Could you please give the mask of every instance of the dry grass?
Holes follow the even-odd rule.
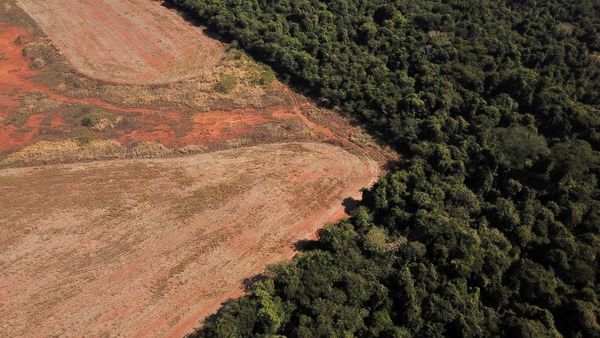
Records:
[[[128,153],[128,157],[133,158],[151,158],[164,157],[169,155],[173,153],[173,151],[161,144],[148,142],[141,142],[132,147],[132,148]]]
[[[64,104],[58,101],[47,98],[45,95],[37,93],[29,93],[22,98],[20,107],[10,113],[8,118],[3,122],[12,124],[18,127],[22,126],[32,114],[56,111],[62,108]]]
[[[39,69],[48,64],[54,64],[61,61],[61,57],[52,46],[51,41],[46,38],[44,38],[31,43],[27,43],[23,51],[23,56],[31,60],[30,66],[35,69]],[[40,67],[33,64],[34,60],[41,60],[38,63],[42,62],[44,66]]]
[[[198,145],[188,145],[179,148],[178,147],[177,152],[183,155],[189,155],[201,153],[205,152],[208,149],[204,146]]]
[[[9,167],[39,165],[45,164],[95,160],[98,159],[105,159],[124,158],[126,154],[126,150],[119,142],[112,140],[93,140],[83,144],[73,140],[65,140],[54,142],[42,141],[33,145],[29,146],[9,155],[0,162],[0,167]]]
[[[7,156],[4,160],[0,161],[0,168],[9,167],[18,167],[51,164],[80,162],[112,159],[135,158],[157,158],[170,156],[176,152],[161,144],[148,142],[140,142],[129,148],[114,140],[108,140],[90,139],[86,136],[82,136],[79,140],[67,140],[51,142],[47,141],[42,141],[22,149]],[[180,154],[189,154],[202,152],[203,148],[190,146],[177,151]]]
[[[171,148],[156,142],[138,142],[131,144],[122,144],[115,140],[109,140],[99,139],[98,132],[111,130],[124,124],[123,118],[119,116],[115,118],[103,112],[91,112],[83,108],[83,113],[86,128],[78,130],[73,138],[59,141],[40,141],[4,156],[3,160],[0,156],[0,168],[11,167],[19,167],[51,164],[81,162],[110,159],[125,158],[160,158],[173,156],[190,155],[222,150],[239,148],[261,144],[279,142],[312,141],[320,140],[305,124],[298,120],[287,120],[280,123],[266,123],[248,133],[245,137],[237,137],[206,145],[194,144]],[[74,107],[76,113],[80,111],[80,107]]]

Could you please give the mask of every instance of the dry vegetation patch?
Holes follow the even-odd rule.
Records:
[[[42,141],[33,145],[29,146],[9,155],[0,162],[0,167],[40,165],[44,164],[66,162],[87,161],[101,159],[105,159],[124,158],[126,154],[125,150],[119,142],[112,140],[94,140],[83,143],[72,140],[65,140],[54,142]]]

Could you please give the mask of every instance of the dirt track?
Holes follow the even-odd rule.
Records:
[[[260,272],[269,264],[290,258],[293,254],[293,243],[310,235],[323,223],[338,220],[343,214],[342,200],[347,197],[358,197],[359,190],[377,177],[377,166],[333,146],[313,143],[293,143],[252,147],[174,159],[112,161],[6,170],[0,171],[0,264],[0,332],[7,336],[27,336],[33,332],[37,335],[98,336],[105,334],[127,336],[181,336],[200,323],[201,319],[217,309],[226,298],[239,295],[241,280]]]
[[[33,17],[69,61],[82,73],[91,77],[111,82],[145,84],[166,83],[194,77],[215,66],[224,55],[225,49],[223,44],[204,35],[201,30],[185,21],[176,13],[163,9],[158,1],[140,0],[51,0],[18,0],[19,5]]]

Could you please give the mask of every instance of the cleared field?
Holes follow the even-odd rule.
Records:
[[[267,265],[293,257],[293,243],[309,236],[323,223],[344,217],[343,198],[357,197],[360,188],[368,185],[379,174],[375,163],[363,160],[337,147],[314,143],[291,143],[255,146],[180,158],[112,161],[0,170],[0,332],[6,336],[136,336],[182,336],[220,306],[221,301],[241,294],[241,280],[264,270]]]
[[[40,26],[58,48],[77,70],[90,77],[111,82],[123,83],[146,84],[167,83],[197,76],[217,65],[225,53],[225,45],[204,35],[200,29],[187,23],[176,13],[161,6],[160,1],[138,0],[51,0],[18,0],[17,2]]]

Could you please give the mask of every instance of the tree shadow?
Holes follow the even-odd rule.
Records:
[[[265,274],[257,274],[257,275],[246,278],[242,281],[242,286],[245,293],[248,293],[252,291],[254,285],[259,282],[267,278]]]
[[[161,6],[173,11],[176,11],[189,25],[201,28],[203,33],[207,36],[211,38],[219,41],[226,44],[231,44],[234,40],[228,36],[224,36],[213,30],[208,28],[209,24],[206,20],[203,20],[200,16],[196,15],[182,7],[174,3],[170,0],[165,0],[161,2]]]
[[[342,201],[342,205],[344,208],[345,213],[348,215],[353,215],[353,214],[355,210],[360,204],[360,200],[355,199],[351,197],[347,197]]]
[[[306,239],[304,240],[300,240],[294,243],[294,250],[298,252],[306,252],[314,250],[320,249],[320,242],[317,240],[312,240]]]

